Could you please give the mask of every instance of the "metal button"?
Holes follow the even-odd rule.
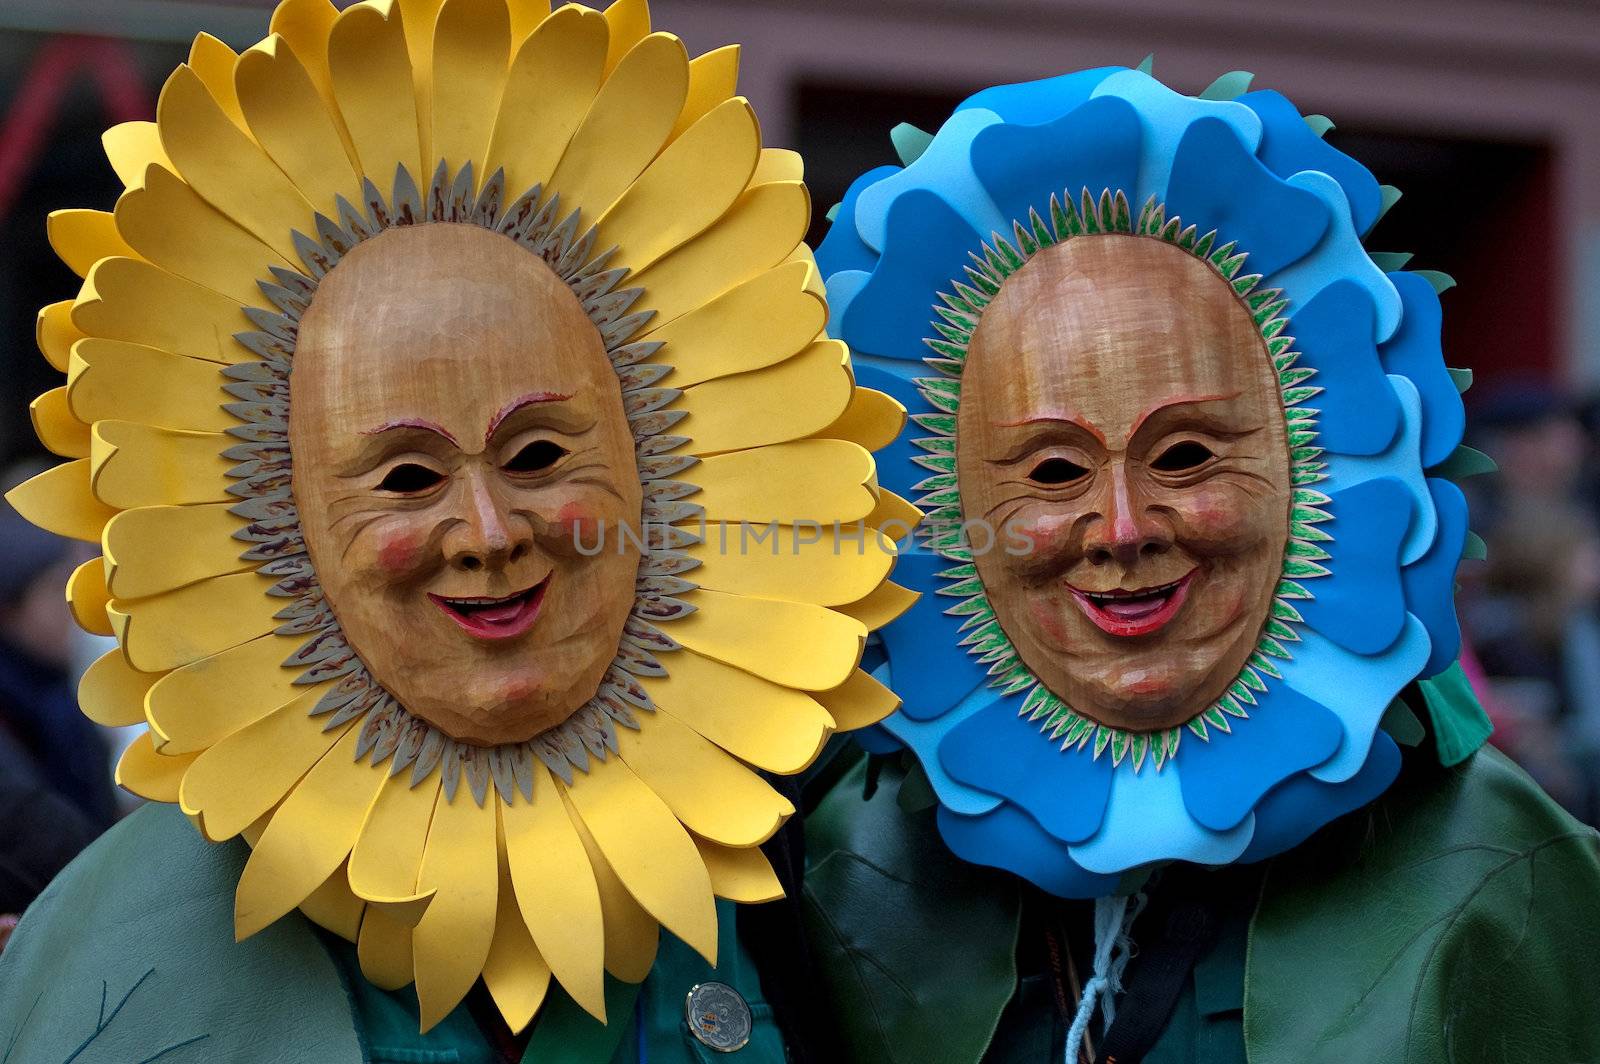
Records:
[[[695,986],[687,994],[685,1004],[686,1020],[693,1037],[702,1044],[715,1051],[729,1053],[739,1050],[749,1042],[752,1031],[752,1014],[748,1004],[736,989],[722,982],[706,982]]]

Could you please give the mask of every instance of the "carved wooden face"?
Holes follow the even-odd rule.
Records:
[[[641,492],[619,386],[596,330],[570,291],[540,259],[503,236],[468,225],[429,224],[387,231],[353,249],[323,280],[301,324],[291,382],[293,486],[310,557],[344,634],[375,676],[407,710],[457,739],[484,746],[526,740],[563,721],[591,697],[614,654],[633,600],[639,550],[620,530],[640,526]]]
[[[1287,539],[1290,492],[1286,432],[1275,375],[1258,330],[1226,281],[1183,250],[1140,236],[1102,235],[1072,239],[1042,251],[1008,279],[983,315],[970,345],[957,424],[957,469],[966,520],[1011,530],[1012,550],[999,547],[974,559],[1001,626],[1035,676],[1079,713],[1105,724],[1138,731],[1178,726],[1208,708],[1236,676],[1259,638],[1277,582]]]

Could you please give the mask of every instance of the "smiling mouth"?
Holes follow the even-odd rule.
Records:
[[[1088,592],[1069,586],[1075,602],[1095,625],[1110,635],[1121,637],[1131,637],[1148,635],[1162,628],[1176,616],[1186,599],[1189,586],[1195,574],[1193,570],[1179,580],[1158,586],[1131,590],[1114,589],[1103,592]]]
[[[469,635],[479,639],[500,640],[519,636],[531,628],[538,616],[550,579],[548,575],[537,584],[512,595],[501,597],[448,597],[429,593],[428,598]]]

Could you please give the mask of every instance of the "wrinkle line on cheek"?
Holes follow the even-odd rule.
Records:
[[[351,532],[340,554],[340,562],[341,566],[347,559],[351,551],[355,548],[362,533],[373,524],[381,520],[384,515],[378,514],[369,517],[366,521]]]

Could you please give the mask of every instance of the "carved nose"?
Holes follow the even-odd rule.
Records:
[[[1092,526],[1085,540],[1085,555],[1092,564],[1105,565],[1115,562],[1130,566],[1142,557],[1153,557],[1165,553],[1173,546],[1172,534],[1166,522],[1148,511],[1138,493],[1129,482],[1125,465],[1118,463],[1112,466],[1109,491],[1102,510],[1102,519]]]
[[[496,497],[492,488],[481,476],[469,475],[467,508],[462,518],[445,537],[444,548],[448,563],[455,568],[467,572],[500,569],[525,557],[532,548],[532,529],[526,518],[509,512]]]

